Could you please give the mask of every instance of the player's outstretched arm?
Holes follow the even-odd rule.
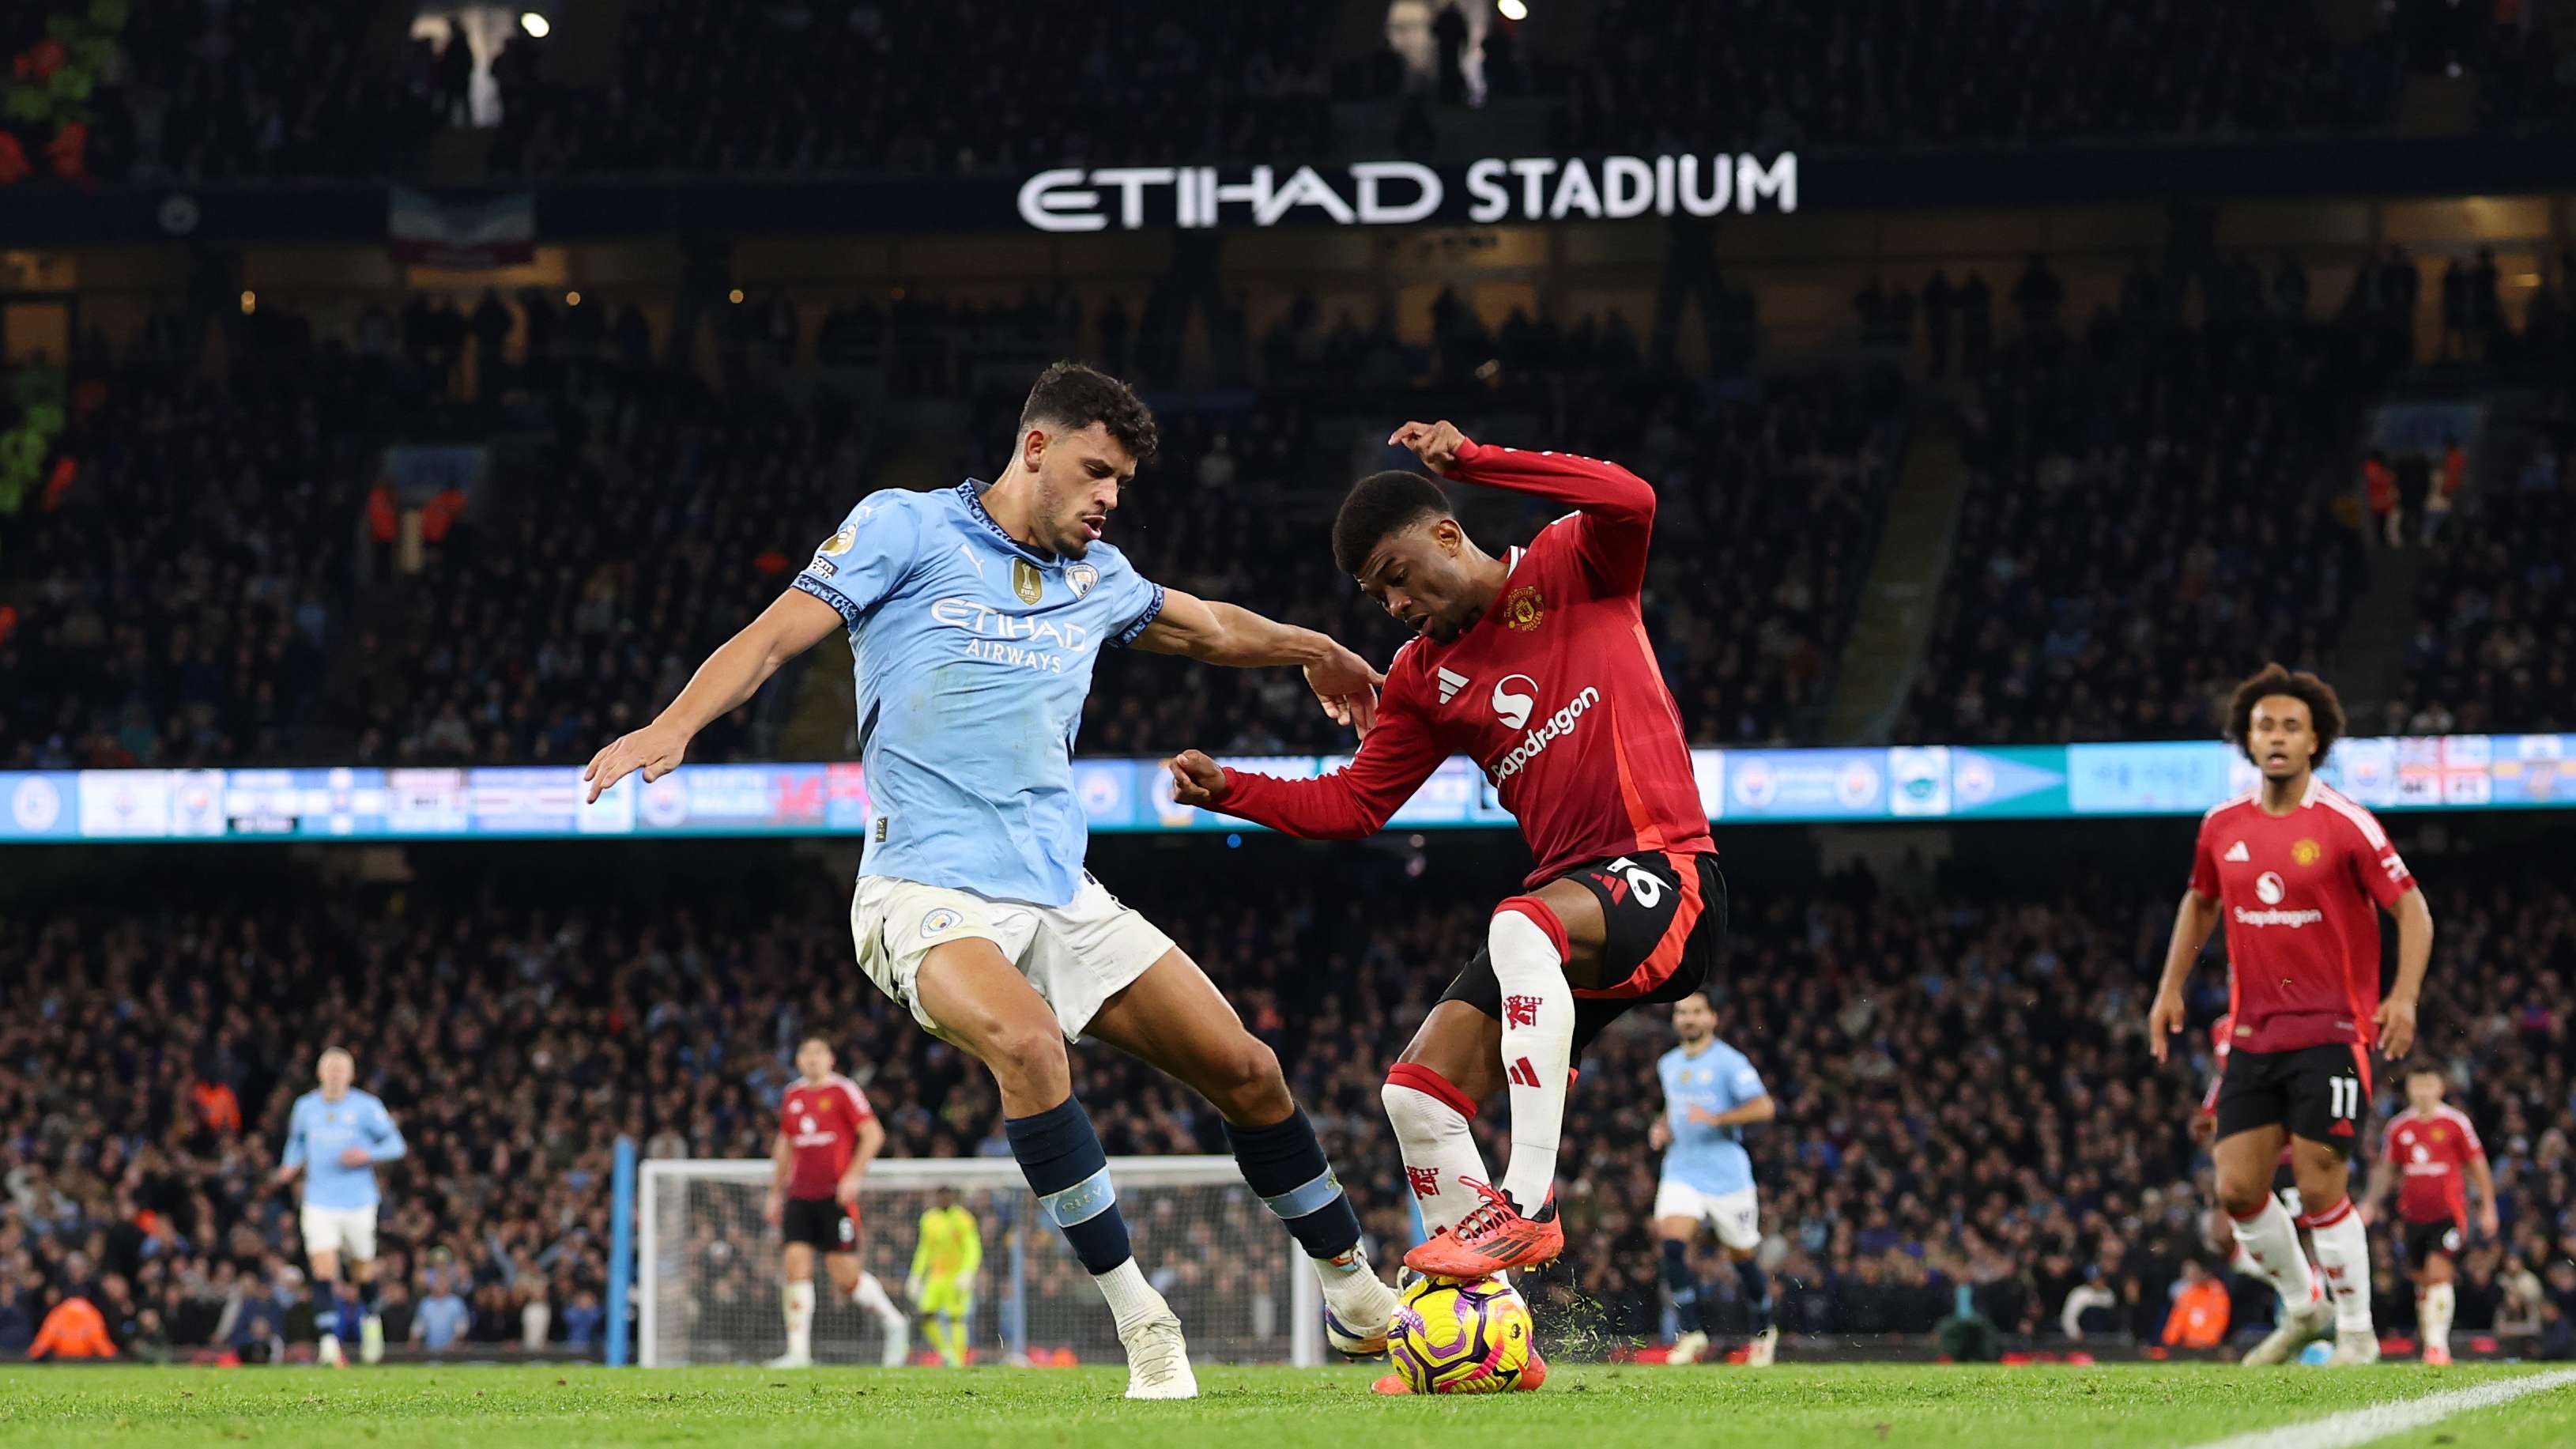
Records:
[[[1206,663],[1248,668],[1299,665],[1328,717],[1364,736],[1374,724],[1377,690],[1385,678],[1363,659],[1326,635],[1273,620],[1234,604],[1205,600],[1167,587],[1161,611],[1135,640],[1132,647],[1158,653],[1184,656]]]
[[[2171,1037],[2183,1031],[2188,1015],[2181,988],[2218,922],[2218,901],[2188,887],[2179,905],[2165,964],[2147,1023],[2150,1053],[2157,1063],[2168,1061]]]
[[[1347,766],[1318,778],[1290,780],[1228,770],[1199,750],[1186,750],[1165,761],[1177,803],[1229,814],[1307,839],[1359,839],[1375,833],[1441,763],[1444,751],[1407,695],[1410,674],[1400,674],[1381,701],[1382,712]]]
[[[2428,966],[2434,928],[2428,905],[2420,888],[2410,886],[2389,908],[2397,923],[2397,974],[2374,1019],[2382,1052],[2392,1061],[2406,1056],[2415,1036],[2418,1001]]]
[[[1407,422],[1390,435],[1389,444],[1411,449],[1433,473],[1459,481],[1529,494],[1571,507],[1580,515],[1579,550],[1597,577],[1623,592],[1640,587],[1656,508],[1656,492],[1642,479],[1617,463],[1554,452],[1525,450],[1474,442],[1449,421],[1433,423]]]
[[[829,604],[805,592],[792,589],[781,594],[763,613],[709,656],[674,701],[651,723],[618,739],[600,751],[583,771],[590,802],[627,775],[640,770],[648,783],[678,769],[687,746],[697,732],[748,700],[784,663],[845,626],[841,615]]]

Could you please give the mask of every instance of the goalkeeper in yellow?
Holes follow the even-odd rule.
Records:
[[[948,1367],[964,1366],[968,1347],[976,1277],[984,1253],[976,1218],[960,1204],[955,1189],[944,1187],[935,1190],[934,1205],[920,1216],[917,1244],[906,1289],[922,1316],[929,1343]]]

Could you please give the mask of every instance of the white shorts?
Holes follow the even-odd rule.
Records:
[[[1067,1040],[1076,1041],[1099,1008],[1174,947],[1171,939],[1086,874],[1077,894],[1061,908],[986,899],[970,893],[883,876],[861,876],[854,893],[851,920],[858,961],[867,978],[934,1034],[943,1034],[919,1001],[915,978],[930,948],[967,937],[990,940],[1021,972],[1052,1009]]]
[[[1709,1224],[1724,1247],[1737,1250],[1751,1250],[1761,1245],[1757,1188],[1748,1187],[1720,1195],[1711,1195],[1667,1177],[1659,1183],[1652,1214],[1657,1218],[1684,1217]]]
[[[324,1251],[343,1253],[354,1262],[370,1262],[376,1257],[377,1205],[345,1209],[307,1205],[301,1207],[300,1230],[306,1255]]]

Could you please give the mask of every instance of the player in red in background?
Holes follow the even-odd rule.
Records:
[[[2371,814],[2315,777],[2344,725],[2339,700],[2323,680],[2273,664],[2238,686],[2224,730],[2261,772],[2258,790],[2210,809],[2200,826],[2190,887],[2181,901],[2160,985],[2147,1021],[2151,1053],[2161,1063],[2187,1020],[2182,986],[2224,907],[2234,1033],[2216,1100],[2216,1186],[2237,1240],[2286,1305],[2278,1328],[2244,1357],[2247,1364],[2277,1364],[2331,1327],[2337,1339],[2331,1365],[2376,1361],[2366,1234],[2349,1195],[2348,1162],[2371,1091],[2368,1047],[2375,1041],[2392,1061],[2410,1049],[2433,932],[2429,909],[2403,861]],[[2379,995],[2380,945],[2374,902],[2398,921],[2398,974],[2384,1001]],[[2271,1190],[2272,1173],[2286,1139],[2305,1213],[2296,1224]],[[2295,1228],[2307,1226],[2332,1308],[2319,1301]]]
[[[795,1061],[801,1077],[784,1093],[773,1151],[774,1176],[763,1211],[767,1222],[782,1227],[786,1354],[768,1364],[772,1368],[810,1367],[815,1297],[812,1279],[815,1253],[822,1252],[836,1291],[876,1316],[885,1336],[881,1359],[888,1367],[902,1364],[909,1344],[909,1325],[877,1279],[860,1268],[858,1199],[864,1172],[883,1145],[886,1133],[857,1085],[836,1072],[833,1050],[818,1036],[800,1042]]]
[[[1568,1074],[1581,1049],[1610,1021],[1640,1003],[1671,1001],[1703,988],[1724,933],[1725,898],[1679,715],[1644,631],[1639,599],[1655,508],[1653,489],[1617,464],[1472,443],[1451,423],[1414,423],[1391,436],[1444,477],[1535,495],[1576,509],[1498,558],[1470,541],[1436,484],[1413,472],[1376,473],[1354,487],[1335,521],[1335,559],[1370,596],[1419,633],[1392,661],[1375,723],[1349,767],[1320,779],[1290,781],[1227,771],[1196,750],[1169,761],[1177,798],[1308,838],[1349,839],[1373,834],[1452,751],[1472,757],[1521,824],[1538,866],[1490,919],[1487,947],[1455,980],[1390,1073],[1384,1096],[1431,1238],[1405,1258],[1416,1272],[1468,1279],[1549,1262],[1564,1250],[1552,1194]],[[1508,1086],[1513,1146],[1499,1192],[1489,1182],[1467,1125],[1478,1102]]]
[[[2477,1229],[2490,1240],[2500,1233],[2493,1175],[2475,1129],[2467,1115],[2443,1103],[2445,1080],[2436,1068],[2418,1067],[2405,1078],[2409,1110],[2390,1119],[2364,1202],[2375,1218],[2394,1181],[2400,1183],[2397,1205],[2402,1245],[2409,1272],[2416,1281],[2424,1363],[2438,1365],[2451,1363],[2448,1339],[2454,1308],[2454,1258],[2464,1244],[2469,1216],[2465,1180],[2474,1179],[2478,1188]]]

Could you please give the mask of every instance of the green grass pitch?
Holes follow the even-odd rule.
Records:
[[[1694,1449],[1725,1444],[1790,1449],[1829,1445],[2188,1447],[2253,1430],[2294,1425],[2374,1402],[2411,1399],[2532,1370],[2475,1366],[2432,1371],[2412,1364],[2343,1371],[2170,1366],[1983,1368],[1936,1366],[1783,1366],[1774,1370],[1566,1367],[1536,1393],[1487,1398],[1377,1399],[1367,1392],[1374,1370],[1202,1369],[1202,1398],[1191,1403],[1126,1403],[1121,1370],[626,1370],[456,1366],[353,1369],[0,1368],[0,1444],[58,1446],[293,1446],[297,1449],[395,1449],[399,1446],[524,1449],[641,1445],[832,1446],[974,1445],[1005,1449],[1455,1449],[1575,1444],[1585,1449]],[[2465,1412],[2379,1442],[2500,1449],[2576,1445],[2576,1384]]]

